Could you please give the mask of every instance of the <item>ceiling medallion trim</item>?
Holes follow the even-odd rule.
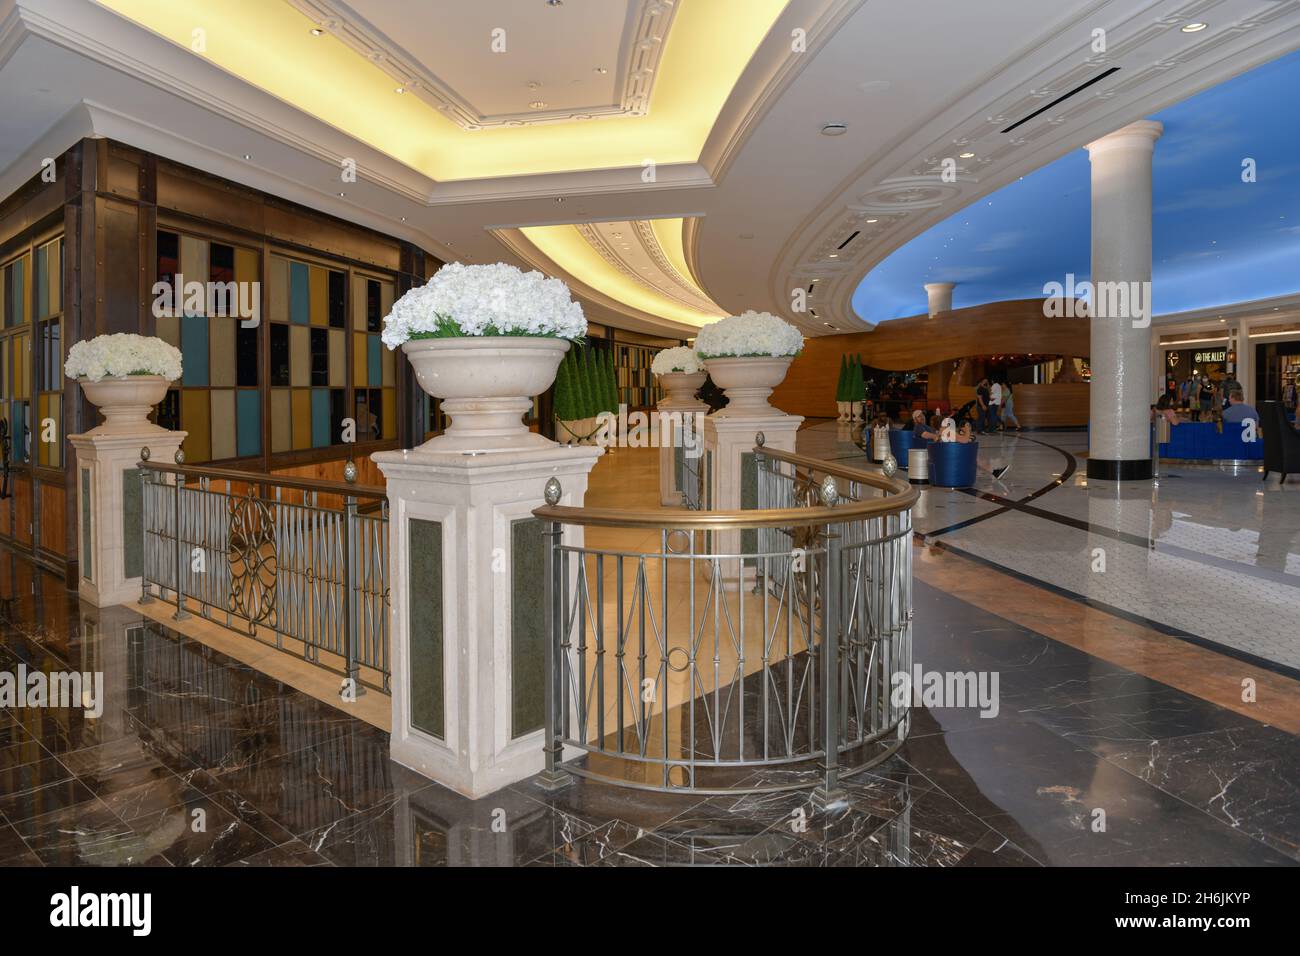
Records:
[[[483,115],[453,88],[363,18],[343,0],[285,0],[295,9],[393,78],[395,83],[437,110],[466,132],[503,127],[535,126],[621,116],[646,116],[659,66],[680,0],[632,0],[621,46],[616,90],[619,102],[564,109],[530,109],[512,113]]]
[[[643,249],[662,273],[679,287],[681,291],[697,303],[696,307],[706,311],[717,309],[717,305],[703,295],[700,290],[680,273],[668,258],[654,233],[652,223],[647,220],[634,220],[632,224]]]
[[[673,280],[673,286],[665,287],[658,285],[636,271],[610,246],[605,238],[593,224],[579,223],[575,227],[584,240],[613,268],[625,277],[631,279],[647,290],[692,309],[705,312],[720,311],[715,304],[690,293],[685,294],[677,288],[674,273],[667,276]],[[658,244],[651,234],[650,241],[658,252],[658,257],[663,257],[662,250],[658,250]],[[635,221],[631,224],[637,229],[639,238],[642,221]],[[652,260],[658,264],[658,258],[651,254]],[[645,250],[650,253],[648,246]]]

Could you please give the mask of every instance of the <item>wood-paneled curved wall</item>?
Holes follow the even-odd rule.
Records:
[[[1018,384],[1013,386],[1013,410],[1016,418],[1022,427],[1045,427],[1082,426],[1088,423],[1090,386],[1086,383],[1060,383],[1056,384]],[[954,385],[950,387],[949,399],[954,409],[975,398],[975,387]]]
[[[946,312],[933,317],[923,315],[884,322],[871,331],[807,338],[803,353],[793,361],[785,380],[773,393],[772,404],[790,413],[824,418],[836,414],[834,395],[842,355],[860,355],[865,364],[883,370],[910,371],[965,357],[1004,354],[1033,354],[1085,357],[1089,354],[1090,321],[1086,318],[1046,318],[1042,299],[1004,301]],[[1086,424],[1088,403],[1086,385],[1076,386],[1068,393],[1045,393],[1039,405],[1044,419],[1033,424]],[[1016,392],[1017,412],[1020,406],[1022,389],[1029,408],[1032,391],[1066,386],[1019,386]]]

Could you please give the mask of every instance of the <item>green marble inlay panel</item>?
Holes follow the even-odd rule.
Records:
[[[407,651],[410,668],[410,723],[412,727],[440,739],[445,739],[442,527],[440,522],[412,518],[408,525],[408,607],[409,631]]]
[[[90,470],[86,468],[81,468],[81,516],[82,556],[81,565],[82,577],[89,581],[93,581],[91,506],[91,483]]]
[[[742,510],[755,510],[758,506],[758,487],[756,455],[752,452],[744,452],[741,457],[741,474],[740,505]],[[741,536],[741,548],[743,552],[752,552],[758,549],[758,531],[752,528],[743,530]],[[744,563],[752,565],[756,562],[751,559]]]
[[[143,564],[142,477],[140,471],[134,468],[128,468],[123,473],[122,493],[123,497],[122,526],[124,557],[124,577],[129,578],[142,576]]]
[[[545,616],[545,551],[544,522],[535,518],[524,518],[511,522],[511,635],[512,739],[544,727],[544,678],[545,656],[548,638]]]

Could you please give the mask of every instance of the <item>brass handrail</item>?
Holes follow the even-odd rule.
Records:
[[[806,456],[759,446],[753,449],[755,454],[797,466],[805,467],[839,478],[870,486],[886,492],[885,497],[830,506],[786,508],[782,509],[693,511],[664,509],[656,510],[633,510],[547,505],[534,510],[533,515],[543,520],[573,525],[649,529],[692,530],[720,530],[836,524],[852,520],[900,513],[914,505],[919,496],[918,490],[907,481],[868,472]]]
[[[182,475],[186,478],[207,478],[211,480],[238,481],[247,484],[266,484],[297,490],[360,498],[387,499],[387,489],[378,486],[358,485],[345,482],[284,476],[261,472],[256,472],[200,466],[171,465],[149,461],[138,462],[139,468],[164,474]]]

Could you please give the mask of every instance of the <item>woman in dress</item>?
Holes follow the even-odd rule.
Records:
[[[1004,428],[1009,427],[1013,421],[1016,432],[1022,430],[1021,426],[1014,412],[1013,395],[1012,386],[1008,383],[1002,384],[1002,414],[1001,416]]]

